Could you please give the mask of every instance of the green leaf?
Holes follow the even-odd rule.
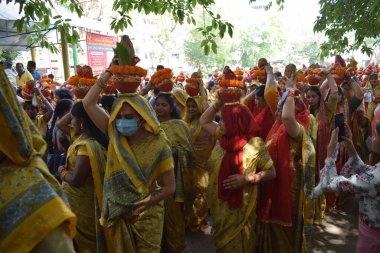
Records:
[[[212,46],[211,47],[214,54],[217,54],[217,45],[214,40],[212,43]]]
[[[183,21],[184,19],[184,14],[183,10],[179,9],[177,11],[177,15],[179,19],[179,21]]]
[[[204,48],[204,54],[207,55],[209,54],[210,50],[210,49],[209,45],[205,45]]]
[[[233,37],[233,30],[231,26],[228,26],[228,33],[231,38]]]
[[[220,38],[223,38],[226,30],[226,25],[224,24],[220,24],[219,27],[219,34]]]
[[[115,49],[114,50],[115,54],[118,56],[119,60],[119,64],[122,65],[131,65],[132,63],[131,55],[130,55],[128,51],[121,43],[117,43],[117,45]]]

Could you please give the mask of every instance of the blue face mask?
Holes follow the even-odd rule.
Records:
[[[139,128],[138,123],[139,122],[135,119],[117,119],[115,125],[117,130],[121,135],[126,136],[131,136],[136,133]]]

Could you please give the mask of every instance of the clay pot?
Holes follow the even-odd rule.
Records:
[[[119,91],[121,93],[135,93],[138,87],[140,86],[141,82],[140,78],[139,76],[135,76],[119,74],[114,74],[112,78],[113,83],[113,87]]]
[[[192,96],[196,96],[199,95],[199,86],[196,84],[188,84],[184,86],[186,91],[188,94],[188,95]]]
[[[163,80],[161,83],[160,82],[157,86],[157,89],[161,92],[170,92],[172,89],[174,84],[173,84],[172,80],[168,79]]]
[[[309,74],[310,75],[306,76],[306,79],[310,85],[318,85],[321,79],[322,78],[318,75],[314,74]]]
[[[224,104],[229,103],[235,103],[239,102],[242,95],[242,91],[240,88],[224,87],[223,87],[218,90],[218,94],[221,100]]]
[[[72,91],[73,91],[73,93],[77,99],[83,99],[86,95],[91,87],[89,86],[75,86]]]

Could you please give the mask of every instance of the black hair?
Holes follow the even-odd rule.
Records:
[[[59,96],[61,100],[62,99],[71,99],[72,101],[73,97],[71,91],[65,88],[60,88],[55,91],[55,96]]]
[[[103,95],[101,99],[101,102],[100,102],[103,108],[110,114],[111,112],[112,106],[115,99],[115,96],[107,96]]]
[[[157,71],[162,70],[160,69],[164,69],[164,66],[162,65],[157,65],[156,70]]]
[[[179,119],[181,118],[177,107],[175,105],[173,96],[171,94],[167,94],[159,93],[156,98],[156,102],[159,97],[163,97],[168,103],[170,107],[171,111],[170,116],[174,119]]]
[[[212,87],[215,85],[215,82],[211,80],[210,80],[208,84],[208,85],[207,89],[211,92]]]
[[[48,77],[54,79],[54,75],[52,74],[48,74]]]
[[[99,130],[90,118],[84,108],[83,103],[80,101],[73,105],[71,112],[72,116],[76,118],[84,120],[83,121],[83,125],[85,133],[90,137],[93,138],[100,143],[103,147],[107,148],[108,146],[108,140],[105,134]]]
[[[255,90],[255,96],[259,97],[264,98],[265,86],[266,85],[260,85],[262,86],[258,86]]]
[[[156,97],[159,93],[161,91],[156,87],[154,87],[153,92]]]
[[[55,107],[52,121],[51,126],[48,128],[46,136],[46,141],[48,145],[49,151],[51,153],[53,153],[53,142],[52,140],[53,138],[52,133],[53,135],[53,130],[55,126],[57,119],[62,117],[66,111],[70,110],[73,104],[73,101],[69,99],[62,99],[58,101],[57,102],[56,107]]]
[[[27,65],[33,68],[36,68],[36,62],[34,61],[28,61]]]
[[[24,67],[23,63],[19,62],[15,64],[17,65],[15,66],[20,65],[23,67]]]

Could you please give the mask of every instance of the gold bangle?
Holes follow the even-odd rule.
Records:
[[[61,180],[64,181],[66,180],[64,179],[66,175],[67,173],[68,175],[68,171],[67,170],[63,170],[60,175]]]

